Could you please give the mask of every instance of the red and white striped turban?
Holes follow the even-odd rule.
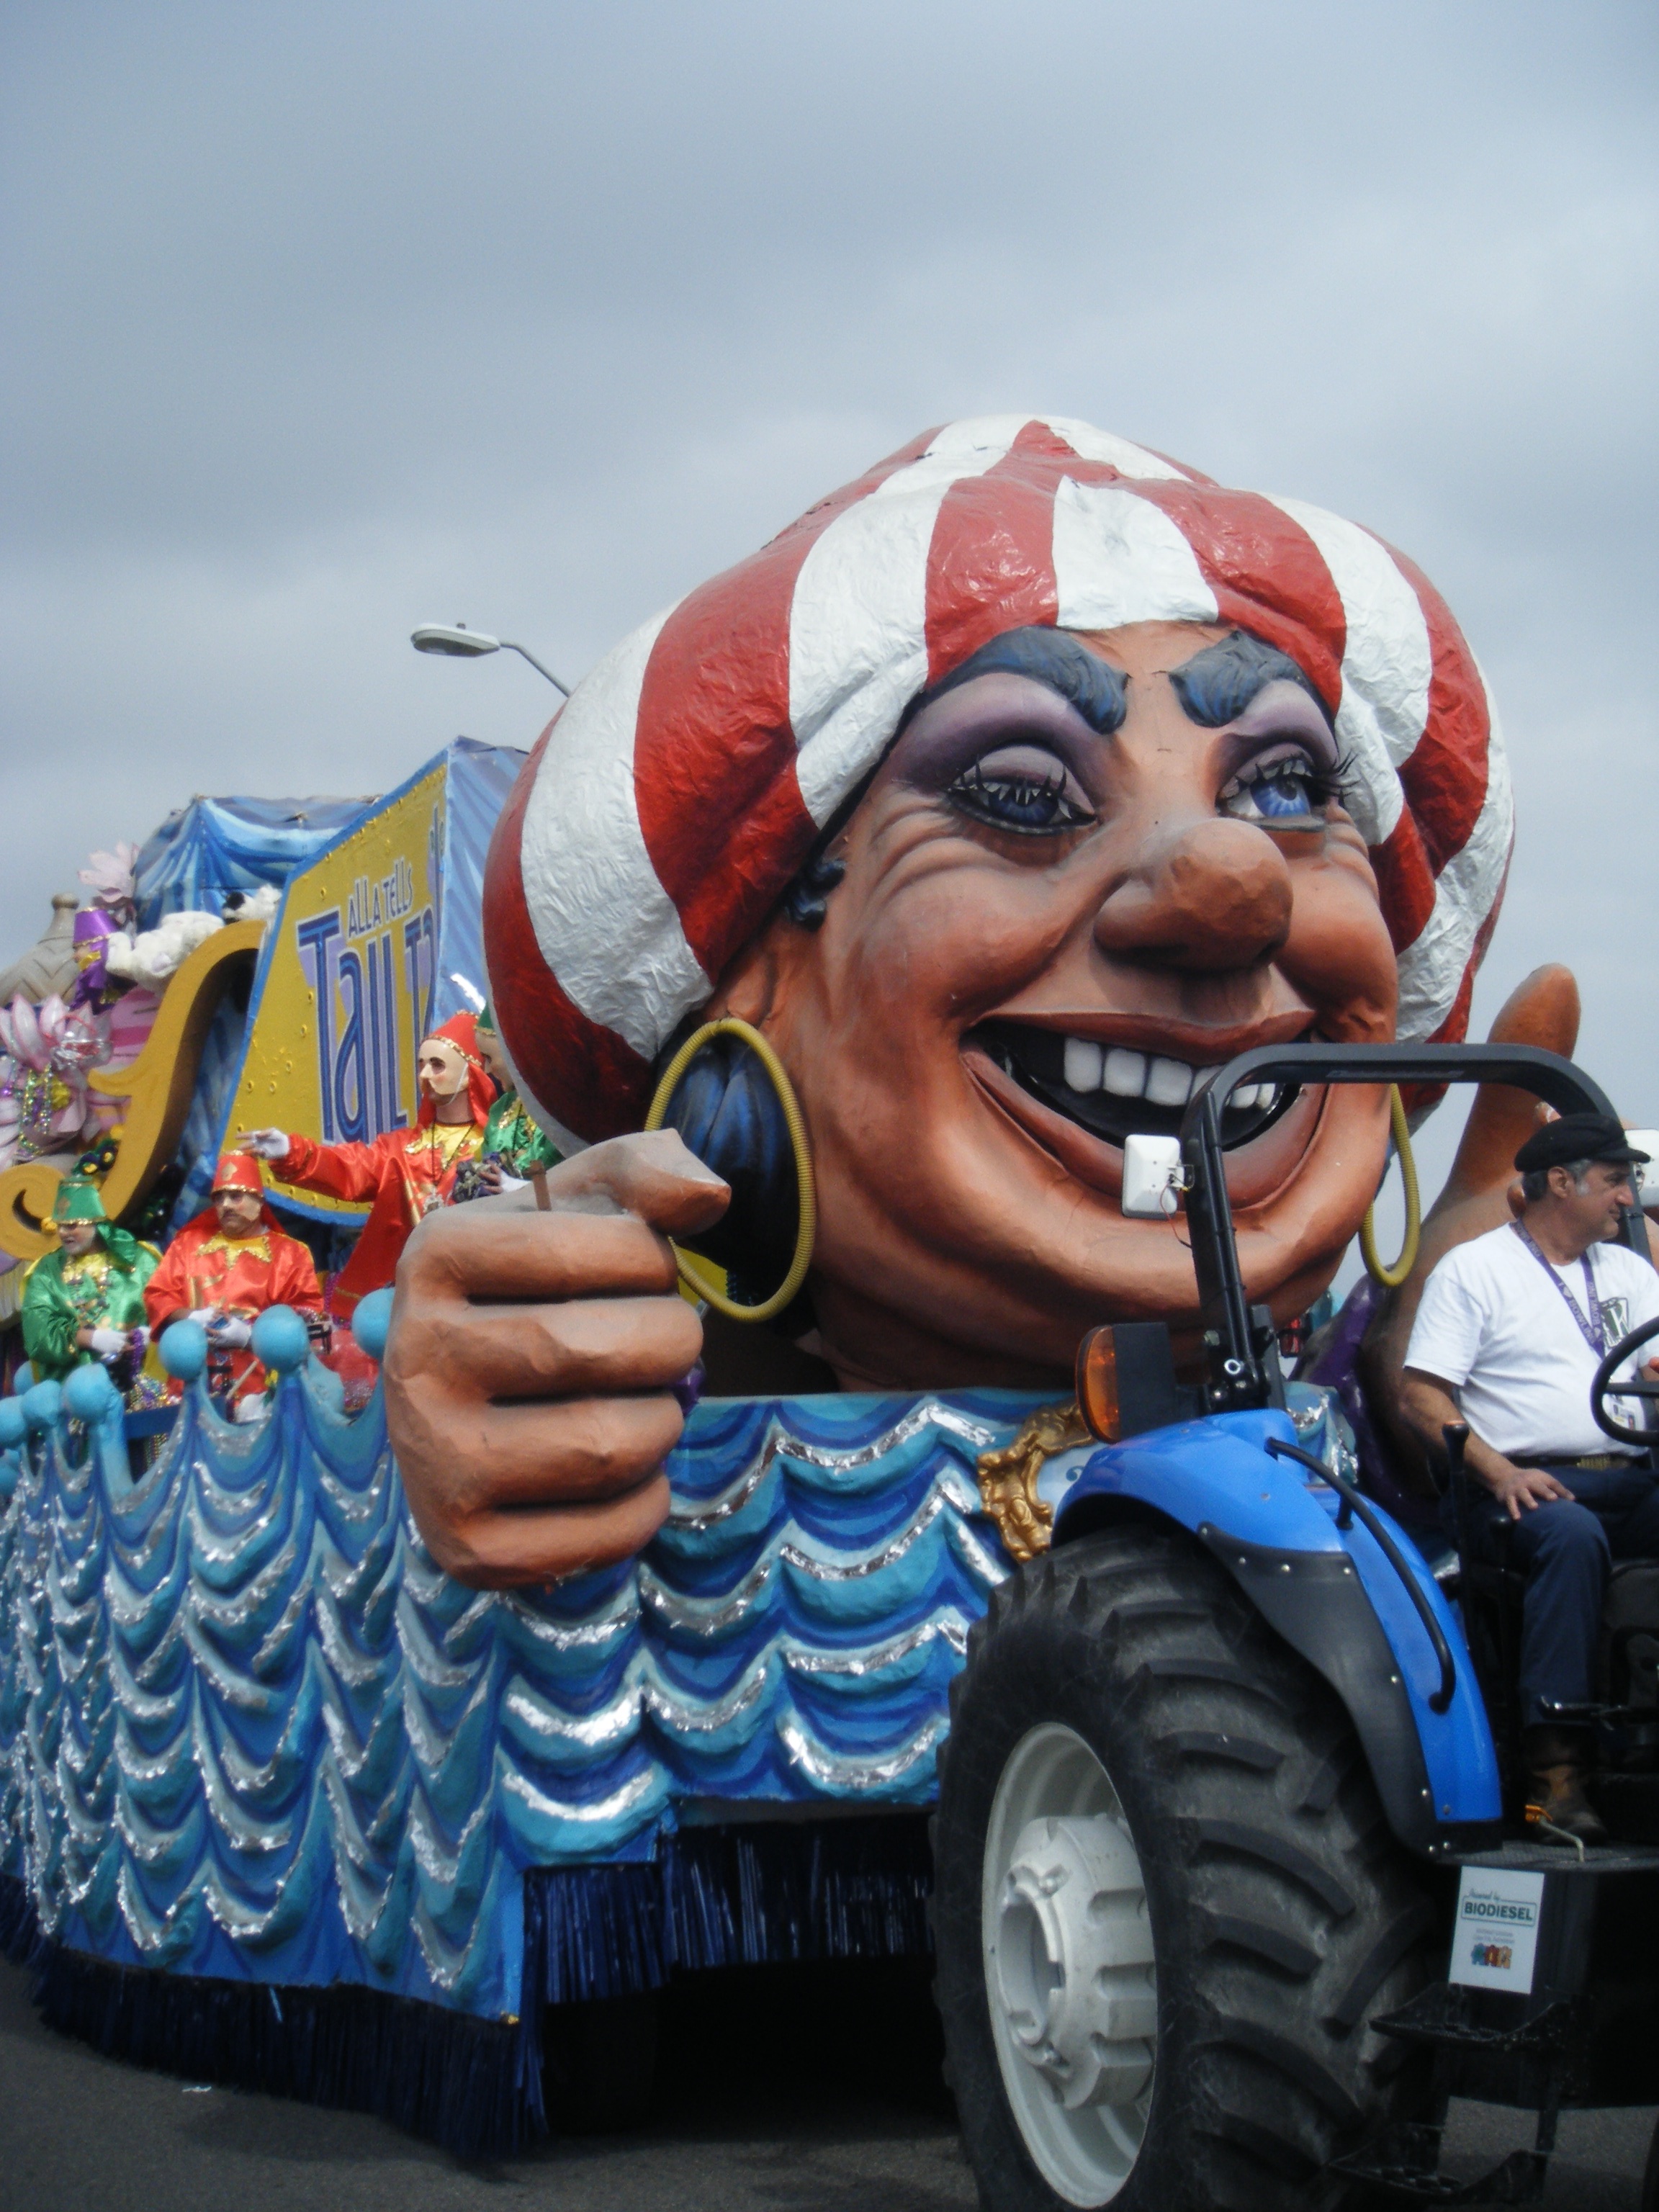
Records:
[[[1302,501],[1235,490],[1085,422],[1006,416],[959,422],[918,438],[617,646],[580,684],[532,753],[496,828],[483,887],[486,956],[496,1022],[525,1092],[562,1132],[591,1140],[641,1126],[661,1046],[769,915],[836,806],[882,756],[908,702],[998,634],[1029,625],[1100,631],[1145,619],[1234,624],[1291,654],[1328,703],[1351,773],[1346,800],[1368,843],[1400,964],[1401,1038],[1458,1039],[1465,1033],[1474,974],[1497,915],[1511,840],[1511,793],[1497,721],[1478,665],[1443,602],[1419,570],[1369,532]]]

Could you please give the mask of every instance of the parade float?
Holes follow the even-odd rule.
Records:
[[[268,1196],[337,1275],[356,1225],[349,1202],[282,1186],[284,1132],[338,1145],[407,1124],[421,1040],[487,996],[507,1075],[556,1158],[509,1193],[432,1212],[384,1291],[341,1316],[335,1382],[280,1307],[255,1329],[271,1386],[263,1423],[222,1419],[184,1339],[157,1447],[95,1364],[0,1401],[0,1902],[50,2021],[131,2059],[384,2113],[470,2154],[636,2106],[649,2086],[645,2033],[606,2045],[605,2008],[716,1965],[927,1952],[941,1754],[951,1837],[973,1778],[951,1763],[951,1694],[969,1654],[1065,1589],[1077,1623],[1096,1608],[1075,1540],[1122,1528],[1204,1556],[1142,1580],[1141,1615],[1177,1628],[1116,1692],[1130,1712],[1152,1678],[1250,1689],[1218,1629],[1243,1592],[1273,1631],[1259,1694],[1292,1720],[1262,1771],[1310,1772],[1224,1835],[1206,1768],[1163,1842],[1220,1960],[1207,1980],[1124,1951],[1061,2020],[1079,1933],[1042,1904],[1075,1875],[1147,1907],[1126,1816],[1099,1764],[1020,1783],[1055,1864],[1007,1857],[1035,1974],[1021,2011],[947,1855],[939,1931],[947,2033],[971,2081],[970,2150],[993,2203],[1170,2203],[1172,2128],[1202,2189],[1287,2206],[1410,2104],[1419,2075],[1371,2025],[1431,1982],[1444,1864],[1494,1838],[1504,1781],[1443,1571],[1434,1495],[1396,1411],[1402,1333],[1431,1260],[1505,1216],[1510,1157],[1541,1098],[1606,1103],[1568,1065],[1577,1003],[1565,970],[1540,970],[1500,1013],[1486,1060],[1457,1059],[1510,853],[1508,771],[1480,672],[1433,586],[1376,536],[1305,503],[1237,492],[1081,422],[995,416],[925,434],[621,644],[577,688],[526,760],[459,743],[381,801],[216,810],[226,862],[190,860],[198,802],[138,856],[119,963],[173,913],[212,912],[199,942],[150,946],[149,1033],[119,1065],[45,994],[9,1012],[13,1091],[40,1075],[0,1188],[0,1246],[23,1265],[46,1251],[59,1178],[90,1174],[112,1220],[183,1221],[226,1143],[270,1134]],[[1484,1078],[1448,1190],[1333,1322],[1326,1293],[1396,1153],[1449,1082]],[[1361,1613],[1316,1635],[1209,1541],[1242,1483],[1360,1597]],[[1136,1763],[1227,1769],[1229,1741],[1163,1692]],[[546,2063],[576,2008],[610,2075]],[[1275,1883],[1323,1914],[1276,1936]],[[266,887],[272,914],[225,919],[225,897]],[[1134,1657],[1128,1615],[1100,1632]]]

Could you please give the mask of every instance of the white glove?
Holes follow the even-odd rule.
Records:
[[[242,1133],[236,1148],[273,1163],[285,1159],[290,1150],[290,1138],[280,1129],[268,1128]]]
[[[185,1318],[210,1333],[217,1325],[221,1318],[218,1309],[210,1305],[204,1308],[191,1310]]]
[[[217,1321],[209,1331],[212,1342],[220,1348],[240,1349],[246,1347],[251,1340],[252,1325],[247,1320],[234,1316],[227,1316]]]
[[[128,1339],[124,1332],[104,1327],[96,1327],[91,1332],[91,1349],[100,1361],[111,1361],[123,1354],[128,1349]]]

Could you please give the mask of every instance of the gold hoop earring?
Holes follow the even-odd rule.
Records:
[[[1401,1286],[1414,1267],[1419,1249],[1421,1222],[1420,1199],[1408,1124],[1399,1086],[1390,1085],[1391,1134],[1401,1162],[1407,1218],[1404,1240],[1400,1255],[1392,1265],[1384,1265],[1377,1251],[1374,1234],[1374,1206],[1368,1207],[1359,1231],[1362,1258],[1371,1278],[1381,1288],[1392,1289]]]
[[[647,1132],[660,1128],[674,1091],[696,1054],[715,1036],[735,1035],[757,1055],[774,1086],[789,1135],[796,1171],[798,1198],[798,1227],[793,1258],[781,1284],[767,1299],[756,1305],[739,1304],[701,1270],[705,1264],[676,1243],[672,1245],[682,1281],[696,1297],[731,1319],[747,1323],[763,1322],[785,1310],[801,1289],[808,1269],[816,1234],[816,1186],[811,1157],[803,1115],[790,1078],[773,1048],[753,1025],[738,1018],[726,1016],[701,1026],[675,1054],[657,1087],[643,1125]]]

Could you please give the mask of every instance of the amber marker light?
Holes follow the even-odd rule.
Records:
[[[1118,1440],[1121,1427],[1116,1351],[1112,1327],[1102,1325],[1087,1333],[1079,1345],[1075,1373],[1077,1401],[1085,1423],[1094,1436],[1105,1443]]]

